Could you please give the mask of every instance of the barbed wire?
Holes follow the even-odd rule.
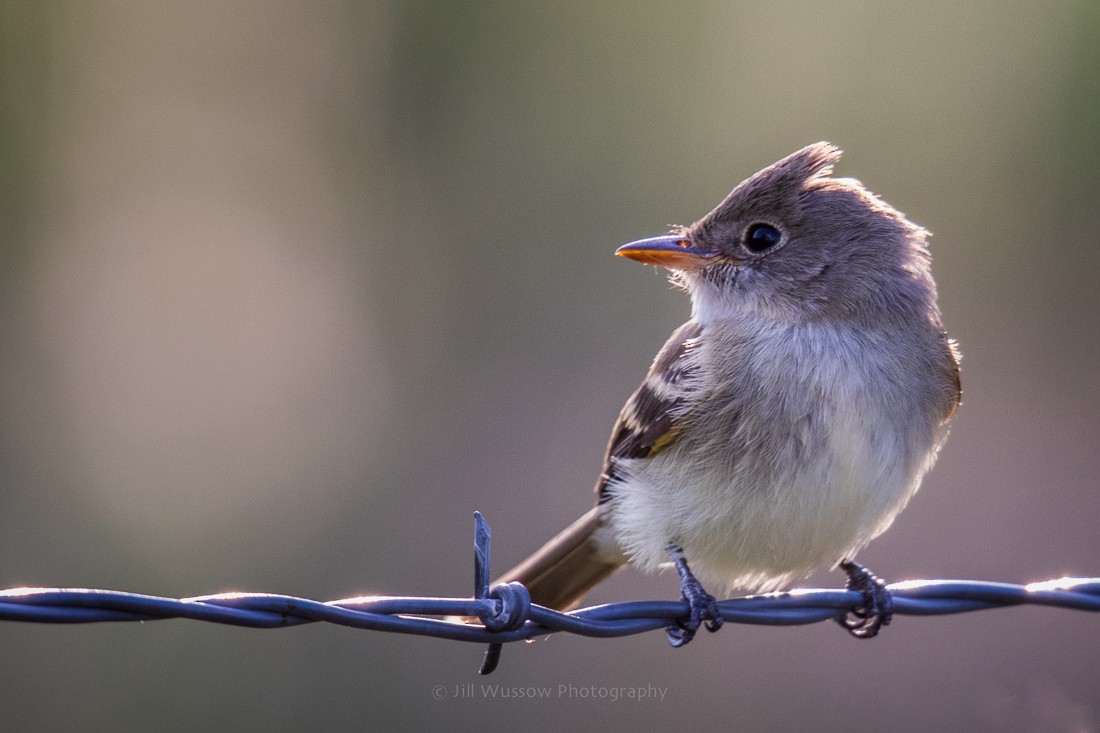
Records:
[[[226,593],[178,599],[116,591],[74,588],[14,588],[0,591],[0,620],[63,624],[154,620],[181,618],[255,628],[283,628],[321,622],[365,629],[490,644],[480,672],[489,675],[498,663],[503,644],[561,632],[596,638],[622,637],[668,627],[689,614],[685,601],[633,601],[598,605],[563,613],[531,603],[528,592],[519,582],[489,586],[490,529],[480,513],[475,513],[475,597],[363,596],[323,602],[293,596],[264,593]],[[886,585],[896,615],[944,615],[1029,604],[1100,613],[1100,578],[1062,578],[1024,585],[971,580],[911,580]],[[733,623],[780,626],[804,625],[842,618],[863,606],[865,596],[857,590],[802,589],[723,600],[718,604],[723,620]],[[451,620],[457,617],[480,619],[480,624]]]

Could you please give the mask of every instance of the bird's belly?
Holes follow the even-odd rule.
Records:
[[[705,584],[758,591],[775,589],[810,574],[814,569],[848,558],[886,528],[912,495],[923,471],[904,458],[911,453],[906,431],[894,429],[888,414],[869,414],[867,404],[830,410],[819,424],[807,427],[794,421],[783,426],[770,414],[767,424],[752,425],[753,416],[742,413],[731,451],[721,456],[722,446],[712,442],[694,445],[687,439],[675,450],[626,464],[622,489],[618,489],[612,519],[620,545],[636,565],[651,570],[665,562],[668,543],[681,546],[694,572]],[[755,441],[745,440],[748,435],[762,436]]]

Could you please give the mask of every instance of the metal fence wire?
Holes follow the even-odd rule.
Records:
[[[519,582],[489,586],[490,529],[480,513],[475,513],[475,590],[473,598],[365,596],[323,602],[285,595],[262,593],[228,593],[177,599],[115,591],[72,588],[14,588],[0,591],[0,620],[66,624],[182,618],[254,628],[284,628],[321,621],[356,628],[490,644],[480,673],[490,674],[498,663],[503,644],[561,632],[596,638],[621,637],[665,628],[688,615],[685,601],[640,601],[605,604],[562,613],[532,603],[526,590]],[[1062,578],[1024,585],[966,580],[909,580],[886,586],[895,615],[942,615],[1029,604],[1100,613],[1100,578]],[[725,622],[762,625],[793,626],[843,618],[863,605],[863,595],[856,590],[802,589],[728,599],[718,603]],[[456,621],[454,617],[477,619],[480,623]]]

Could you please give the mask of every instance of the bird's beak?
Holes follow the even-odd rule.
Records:
[[[681,235],[669,234],[639,240],[622,245],[616,250],[615,254],[647,264],[682,270],[697,270],[705,266],[715,255],[711,252],[692,247],[690,241]]]

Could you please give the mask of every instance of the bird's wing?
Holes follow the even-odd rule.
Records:
[[[686,357],[697,343],[703,327],[694,321],[688,321],[674,332],[659,352],[645,378],[625,404],[613,428],[601,474],[596,489],[600,504],[611,498],[610,488],[616,476],[616,460],[624,458],[641,458],[650,456],[670,445],[678,433],[678,422],[688,393],[687,378],[693,370],[692,361]]]

